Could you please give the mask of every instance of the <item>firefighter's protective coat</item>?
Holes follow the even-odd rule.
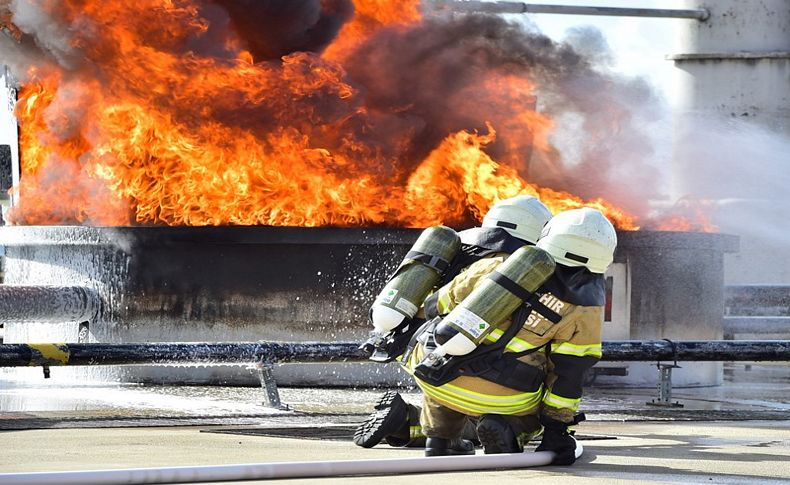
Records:
[[[433,400],[447,407],[468,415],[477,416],[484,414],[525,415],[541,412],[562,422],[570,422],[581,401],[584,372],[601,358],[601,329],[603,317],[603,277],[588,272],[583,268],[571,268],[558,266],[555,274],[539,291],[547,290],[540,298],[541,302],[563,318],[555,324],[533,310],[516,335],[506,345],[505,352],[519,353],[538,349],[519,358],[522,362],[538,367],[548,373],[543,386],[533,392],[521,392],[478,377],[462,376],[440,386],[432,386],[423,381],[416,379],[423,392]],[[504,262],[506,255],[497,255],[476,262],[445,286],[439,289],[437,307],[440,314],[447,314],[458,305],[498,267]],[[419,343],[405,365],[412,370],[426,355],[425,346]],[[508,320],[501,326],[487,334],[483,345],[497,341],[512,323]]]

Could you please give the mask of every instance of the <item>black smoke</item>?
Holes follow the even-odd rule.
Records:
[[[566,42],[557,42],[539,32],[496,16],[468,15],[448,18],[431,18],[409,29],[385,29],[361,46],[344,65],[355,85],[360,87],[365,97],[364,104],[379,120],[367,131],[387,150],[398,150],[387,141],[397,141],[408,135],[409,143],[404,160],[419,161],[449,133],[474,129],[485,131],[486,120],[499,128],[526,106],[511,103],[511,92],[485,92],[485,81],[493,73],[523,76],[536,81],[538,109],[559,121],[572,119],[574,130],[563,134],[565,144],[573,147],[572,161],[563,158],[570,154],[552,150],[540,154],[524,149],[522,166],[516,166],[531,181],[587,197],[619,198],[621,203],[646,200],[644,188],[652,186],[657,173],[648,163],[653,153],[652,142],[643,125],[660,117],[661,102],[647,82],[615,73],[609,68],[612,55],[599,31],[590,28],[575,30]],[[496,159],[530,133],[500,133],[497,142],[487,150]],[[629,195],[630,188],[614,175],[614,167],[627,166],[633,180],[645,180],[647,184],[635,184],[642,192]]]
[[[227,11],[231,22],[239,37],[245,41],[248,49],[256,60],[264,60],[277,59],[283,56],[297,51],[320,52],[332,41],[343,24],[353,16],[354,8],[352,0],[212,0]]]

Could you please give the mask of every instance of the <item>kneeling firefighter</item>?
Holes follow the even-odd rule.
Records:
[[[597,210],[585,208],[559,213],[546,224],[535,247],[522,248],[508,258],[498,257],[477,261],[449,284],[449,312],[438,324],[415,336],[413,350],[407,351],[407,365],[424,394],[421,424],[427,437],[426,455],[464,453],[469,446],[459,441],[467,416],[477,420],[477,433],[486,453],[510,453],[523,451],[523,444],[543,429],[543,438],[536,451],[548,450],[557,453],[552,464],[567,465],[574,463],[576,443],[568,428],[584,418],[574,416],[581,402],[583,374],[601,358],[601,329],[605,299],[605,282],[603,274],[612,261],[616,243],[616,233],[611,223]]]
[[[371,361],[388,362],[399,358],[414,334],[428,319],[447,314],[452,297],[446,284],[472,264],[482,259],[508,255],[525,245],[534,245],[543,227],[551,217],[550,211],[537,199],[531,196],[522,195],[497,202],[485,215],[482,226],[459,232],[460,248],[454,248],[454,240],[448,228],[429,228],[418,239],[376,300],[371,310],[372,336],[362,347],[372,354]],[[392,446],[424,446],[425,438],[419,423],[420,408],[406,403],[396,392],[388,392],[376,403],[374,413],[356,430],[354,441],[358,446],[373,447],[383,439]],[[419,305],[432,290],[441,285],[446,285],[431,295],[419,311],[414,307],[412,312],[394,311],[397,295],[405,296],[397,287],[406,286],[416,290],[410,298],[410,303]],[[471,439],[477,439],[474,425],[469,424],[466,435]],[[425,269],[429,261],[434,261],[432,272]],[[436,235],[440,230],[442,242]],[[403,309],[411,306],[401,303]]]
[[[580,420],[575,414],[581,401],[583,375],[601,356],[600,336],[605,292],[603,273],[611,262],[616,244],[616,234],[611,224],[600,212],[586,208],[564,212],[556,216],[544,227],[536,248],[523,248],[511,264],[500,256],[478,261],[447,285],[447,292],[451,297],[445,309],[451,311],[440,323],[417,334],[405,361],[424,393],[421,415],[422,430],[427,436],[426,455],[471,454],[471,444],[460,439],[470,418],[477,422],[477,433],[486,453],[520,452],[528,439],[543,430],[543,438],[536,451],[548,450],[556,452],[555,465],[573,464],[576,444],[568,428]],[[500,323],[503,306],[512,307],[512,299],[503,294],[502,288],[526,302]],[[544,253],[549,254],[556,265],[553,273],[535,289],[549,265]],[[498,313],[485,306],[486,300],[501,309]]]

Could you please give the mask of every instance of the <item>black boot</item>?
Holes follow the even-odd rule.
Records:
[[[421,408],[407,403],[408,415],[407,422],[400,431],[385,436],[384,440],[389,445],[393,447],[401,447],[424,448],[426,439],[419,422],[421,412]]]
[[[499,415],[485,415],[480,418],[477,427],[478,436],[486,454],[517,453],[523,452],[523,448],[519,444],[515,434],[512,428],[503,416]]]
[[[575,424],[584,419],[583,416],[570,423],[565,423],[543,415],[540,419],[544,429],[542,441],[535,451],[551,451],[556,453],[551,465],[572,465],[576,459],[575,452],[577,443],[572,434],[574,432],[568,430],[568,426]]]
[[[386,436],[397,433],[405,427],[408,434],[408,407],[406,403],[396,391],[388,391],[380,398],[374,407],[377,410],[369,416],[355,431],[353,440],[356,445],[367,448],[371,448],[381,442]]]
[[[475,455],[474,445],[470,441],[459,438],[454,439],[436,438],[428,437],[426,441],[425,456],[441,456],[464,455]]]

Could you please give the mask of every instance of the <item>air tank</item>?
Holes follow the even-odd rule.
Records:
[[[423,231],[389,281],[378,295],[371,309],[371,318],[374,328],[380,332],[387,332],[395,328],[406,319],[414,317],[422,303],[440,279],[443,272],[460,248],[460,237],[453,229],[443,226],[434,226]]]
[[[436,333],[446,335],[456,332],[448,341],[441,344],[434,352],[439,355],[465,355],[474,350],[489,333],[504,323],[523,302],[522,298],[489,276],[484,280],[456,307],[444,318],[437,328]],[[502,276],[525,291],[531,293],[537,290],[554,272],[555,262],[547,252],[533,246],[524,246],[515,252],[501,265],[495,270],[494,275]]]

